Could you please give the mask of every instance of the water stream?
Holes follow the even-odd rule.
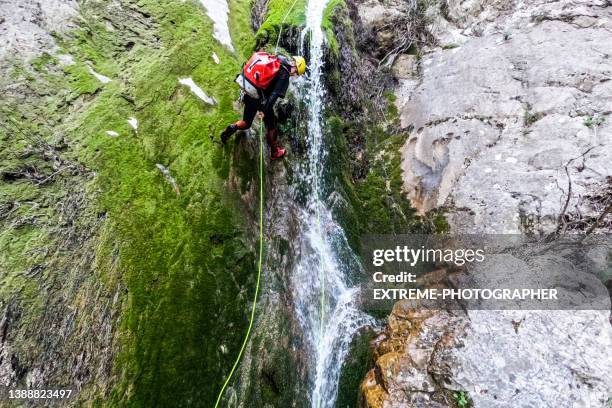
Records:
[[[324,50],[324,35],[321,25],[327,0],[309,0],[306,15],[306,26],[302,39],[302,47],[308,42],[310,78],[300,89],[307,106],[307,154],[308,160],[299,170],[301,180],[307,187],[306,203],[301,214],[302,233],[300,239],[300,257],[292,274],[292,285],[295,302],[295,314],[302,328],[308,353],[313,356],[309,370],[311,381],[310,401],[313,408],[330,407],[335,406],[341,369],[354,335],[362,327],[372,323],[372,319],[360,311],[356,302],[358,289],[350,287],[348,278],[361,268],[360,262],[349,246],[344,232],[325,203],[324,164],[327,158],[324,140],[323,114],[325,93],[323,78]]]

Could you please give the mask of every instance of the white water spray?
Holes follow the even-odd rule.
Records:
[[[321,25],[327,0],[309,0],[306,16],[306,26],[302,41],[309,35],[310,79],[301,90],[306,101],[308,113],[308,162],[300,171],[301,178],[308,187],[307,203],[301,217],[303,228],[298,262],[292,275],[296,317],[302,327],[307,345],[314,358],[309,368],[312,381],[310,399],[312,408],[332,408],[335,404],[338,392],[338,384],[342,366],[354,335],[361,327],[372,323],[372,319],[358,309],[356,302],[358,290],[347,285],[350,275],[362,267],[348,244],[344,231],[336,222],[325,203],[323,180],[323,165],[326,159],[325,148],[323,141],[322,115],[325,93],[323,81],[323,54],[325,37]]]

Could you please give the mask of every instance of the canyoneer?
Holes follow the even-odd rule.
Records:
[[[221,134],[221,140],[224,144],[236,131],[250,128],[256,114],[260,111],[260,116],[263,120],[266,128],[266,141],[271,150],[271,159],[274,160],[283,157],[285,153],[278,140],[277,118],[274,112],[274,105],[278,99],[284,97],[288,89],[290,76],[303,75],[306,71],[305,59],[300,56],[287,57],[282,55],[273,55],[263,52],[255,52],[245,65],[241,73],[236,77],[236,81],[242,89],[241,100],[244,104],[244,111],[242,119],[228,126]]]

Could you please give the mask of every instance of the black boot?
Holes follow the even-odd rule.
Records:
[[[238,130],[237,126],[234,124],[230,124],[221,134],[221,142],[226,145],[227,140]]]

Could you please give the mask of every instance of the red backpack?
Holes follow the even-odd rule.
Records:
[[[281,68],[281,62],[278,56],[268,54],[264,52],[255,52],[245,65],[241,74],[237,76],[236,81],[247,94],[254,98],[259,98],[259,91],[267,88]]]

